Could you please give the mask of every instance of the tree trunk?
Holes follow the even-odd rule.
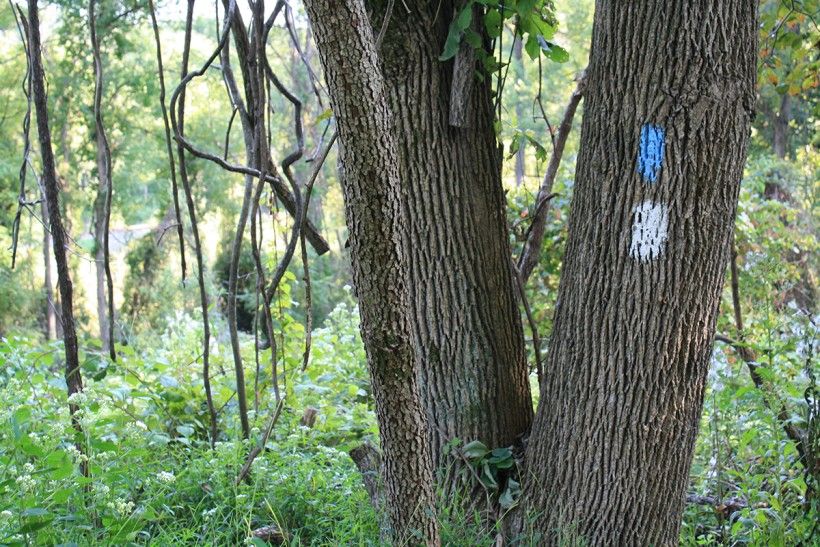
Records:
[[[462,128],[450,127],[449,116],[453,63],[439,62],[454,3],[444,1],[438,11],[438,3],[414,3],[406,14],[404,5],[398,5],[389,25],[381,52],[388,97],[394,115],[399,157],[399,171],[406,201],[407,221],[404,225],[408,252],[411,321],[420,369],[420,388],[430,422],[434,462],[441,465],[444,445],[453,438],[479,440],[492,447],[508,446],[528,430],[533,416],[524,338],[511,269],[504,190],[501,181],[501,152],[493,128],[494,115],[487,77],[484,85],[476,78],[470,83]],[[382,15],[376,14],[373,25],[381,25]]]
[[[780,159],[785,159],[789,151],[788,141],[789,133],[789,123],[791,119],[791,98],[788,93],[784,93],[781,102],[779,110],[772,115],[773,143],[773,150],[776,156]]]
[[[348,227],[353,276],[358,295],[361,319],[360,328],[368,359],[384,456],[382,470],[393,537],[397,544],[440,544],[434,513],[433,472],[425,413],[419,398],[419,389],[409,317],[405,251],[401,229],[405,222],[399,174],[400,167],[390,110],[378,62],[372,29],[362,0],[307,0],[305,4],[314,31],[338,126],[341,156],[345,174],[341,179]]]
[[[44,228],[43,233],[43,252],[44,274],[45,316],[45,334],[47,340],[54,340],[57,336],[57,329],[56,302],[54,296],[51,257],[51,237],[48,230]],[[42,188],[44,197],[41,203],[41,215],[45,226],[49,225],[48,208],[45,198],[45,192]]]
[[[67,242],[59,206],[59,189],[56,177],[55,165],[48,121],[47,99],[44,81],[44,74],[41,57],[41,46],[37,0],[28,0],[30,62],[33,93],[43,172],[42,178],[45,192],[58,277],[62,310],[61,314],[65,355],[65,378],[69,396],[83,390],[78,358],[78,345],[73,314],[73,292],[66,252]],[[69,407],[75,429],[81,434],[81,425],[75,414],[79,407],[69,399]]]
[[[520,187],[524,181],[526,168],[526,147],[522,144],[518,149],[515,155],[515,163],[514,167],[516,187]],[[521,37],[516,37],[513,46],[513,56],[515,64],[514,72],[517,78],[525,78],[523,62],[523,42]],[[523,128],[523,120],[526,115],[522,100],[516,100],[515,105],[516,121],[520,130]]]
[[[105,222],[104,203],[106,199],[104,190],[100,188],[97,194],[94,204],[94,222],[95,256],[96,294],[96,302],[99,331],[103,349],[106,353],[109,351],[110,343],[108,321],[108,306],[106,292],[105,255],[103,243],[103,239],[105,230]]]
[[[114,306],[113,283],[110,266],[109,245],[109,231],[113,186],[111,152],[104,126],[102,114],[103,76],[103,68],[96,28],[95,0],[89,0],[88,6],[89,18],[89,26],[93,57],[95,80],[93,108],[95,120],[96,152],[99,185],[95,207],[95,235],[96,251],[95,255],[97,282],[97,304],[103,349],[108,353],[113,362],[117,360],[114,344]]]
[[[703,396],[755,98],[756,3],[750,0],[670,2],[597,0],[585,111],[567,244],[545,382],[528,449],[522,515],[540,513],[533,526],[545,545],[580,540],[586,545],[676,545]]]

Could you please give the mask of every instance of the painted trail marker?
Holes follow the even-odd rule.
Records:
[[[644,180],[649,183],[655,183],[658,178],[661,166],[663,162],[665,151],[665,132],[663,128],[659,126],[650,124],[645,124],[641,130],[637,167],[639,172]]]
[[[641,262],[648,262],[661,256],[664,251],[668,235],[669,209],[667,205],[650,201],[645,201],[633,209],[633,221],[631,242],[629,248],[629,253],[632,258]],[[645,183],[652,185],[657,182],[664,158],[665,152],[665,130],[658,125],[644,124],[641,129],[637,159],[637,169]]]
[[[667,236],[669,208],[664,204],[647,201],[635,207],[632,231],[632,237],[629,252],[631,257],[642,262],[647,262],[659,257],[664,252]]]

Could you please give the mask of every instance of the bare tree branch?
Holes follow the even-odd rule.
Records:
[[[569,134],[572,128],[572,122],[578,105],[583,95],[586,84],[586,75],[583,71],[577,81],[577,85],[571,96],[558,130],[558,134],[555,140],[552,154],[536,200],[536,207],[518,264],[522,282],[525,287],[529,278],[540,259],[546,225],[546,220],[549,209],[549,198],[552,194],[552,189],[563,154],[565,145]]]

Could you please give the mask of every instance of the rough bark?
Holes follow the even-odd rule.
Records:
[[[730,244],[755,95],[756,2],[745,0],[673,2],[597,0],[584,117],[569,231],[545,381],[528,449],[522,515],[537,515],[533,525],[545,544],[580,540],[586,545],[676,545],[700,414],[720,295]]]
[[[362,0],[307,0],[305,4],[314,31],[338,126],[341,154],[345,172],[342,182],[354,281],[358,295],[361,319],[360,328],[367,355],[376,406],[383,457],[382,471],[393,538],[398,542],[439,544],[437,525],[433,512],[433,473],[425,413],[420,401],[411,329],[407,315],[408,295],[405,268],[406,256],[401,230],[405,220],[399,178],[399,162],[390,110],[378,62],[372,29]]]
[[[492,447],[507,446],[528,430],[533,416],[522,324],[516,301],[505,212],[506,202],[501,180],[501,153],[493,128],[494,117],[488,79],[472,82],[470,98],[462,99],[471,106],[460,121],[463,128],[451,127],[449,107],[453,64],[439,62],[455,2],[444,1],[437,12],[438,2],[413,4],[409,14],[401,3],[387,29],[381,55],[398,146],[399,171],[406,198],[407,221],[404,225],[408,252],[411,321],[420,367],[420,389],[430,422],[434,463],[443,464],[443,446],[453,438],[479,440]]]
[[[73,291],[66,251],[67,241],[59,205],[59,189],[56,176],[55,164],[48,119],[47,99],[44,81],[44,73],[41,56],[41,43],[37,0],[28,0],[28,9],[30,46],[30,60],[32,75],[33,99],[35,107],[43,173],[42,178],[44,186],[54,252],[57,269],[62,311],[61,315],[65,355],[65,377],[69,396],[83,390],[78,360],[78,345],[73,313]],[[69,402],[70,413],[75,430],[81,431],[80,421],[76,419],[77,405]]]

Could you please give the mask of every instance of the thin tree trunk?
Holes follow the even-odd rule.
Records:
[[[520,187],[524,183],[526,162],[526,146],[520,145],[515,156],[515,163],[514,167],[516,187]],[[523,42],[520,36],[516,36],[513,45],[513,56],[515,64],[515,74],[519,77],[524,77],[523,56]],[[517,100],[515,103],[515,110],[518,127],[521,128],[525,113],[523,101]]]
[[[788,93],[784,93],[781,102],[779,110],[772,115],[773,143],[773,150],[776,156],[781,159],[785,159],[789,151],[788,140],[789,142],[789,123],[791,119],[791,97]]]
[[[243,78],[245,93],[245,101],[241,100],[240,92],[231,69],[229,49],[227,43],[221,53],[223,78],[235,108],[238,110],[243,132],[247,165],[257,169],[261,167],[259,153],[264,137],[258,138],[259,124],[264,124],[264,112],[258,112],[259,99],[256,95],[262,91],[257,72],[257,58],[239,15],[235,15],[232,24],[232,31]],[[227,301],[227,317],[236,376],[238,405],[243,438],[248,438],[250,431],[250,424],[248,418],[246,390],[237,323],[238,265],[248,216],[251,211],[251,202],[254,197],[254,176],[245,175],[243,199],[231,248]],[[276,362],[275,351],[272,358]],[[300,207],[297,198],[296,207]]]
[[[104,246],[102,242],[105,230],[105,191],[100,187],[94,202],[94,238],[95,246],[94,261],[96,281],[95,285],[96,305],[99,333],[102,344],[103,351],[107,352],[110,345],[108,322],[108,309],[106,293],[105,258]]]
[[[585,545],[676,545],[701,410],[719,302],[729,252],[741,178],[755,100],[756,2],[746,0],[671,2],[597,0],[585,111],[567,245],[544,386],[527,453],[526,482],[521,515],[539,513],[532,526],[547,545],[580,541]]]
[[[55,306],[57,305],[54,295],[54,287],[52,275],[51,252],[51,236],[48,230],[44,228],[43,233],[43,249],[44,277],[45,311],[46,322],[45,325],[45,334],[47,340],[54,340],[57,336],[57,319]],[[41,202],[41,215],[45,226],[49,225],[48,207],[45,198]]]
[[[340,151],[345,172],[342,182],[355,286],[358,294],[361,318],[360,328],[368,359],[384,456],[382,470],[393,537],[398,543],[438,545],[440,541],[434,512],[433,473],[425,412],[420,402],[411,328],[407,315],[408,299],[405,251],[401,229],[405,222],[400,184],[398,155],[384,81],[380,71],[372,29],[362,0],[307,0],[305,4],[315,34],[339,129]]]
[[[108,352],[112,361],[116,361],[116,352],[114,344],[114,305],[113,284],[110,266],[109,245],[109,228],[113,187],[111,175],[112,168],[111,153],[102,117],[103,71],[99,42],[97,37],[96,26],[95,0],[89,0],[88,7],[90,33],[93,57],[95,80],[93,108],[95,121],[96,153],[99,187],[94,206],[95,220],[95,260],[97,283],[97,305],[100,331],[104,350]]]
[[[437,12],[437,3],[415,3],[406,14],[404,5],[398,5],[386,33],[381,55],[398,146],[399,171],[405,195],[407,214],[404,233],[408,255],[411,321],[420,369],[420,388],[429,419],[434,463],[444,465],[444,447],[451,439],[480,440],[491,447],[509,446],[529,429],[533,415],[524,337],[511,268],[505,197],[501,179],[501,152],[493,127],[494,115],[487,77],[484,85],[476,78],[456,94],[472,106],[461,113],[460,128],[450,127],[450,107],[453,64],[439,61],[455,2],[444,1]],[[381,14],[373,20],[381,23]]]
[[[73,313],[73,291],[66,251],[67,243],[59,205],[59,189],[56,177],[55,165],[48,120],[47,100],[41,56],[41,43],[37,0],[28,0],[29,35],[30,39],[30,59],[32,75],[33,99],[35,108],[43,171],[42,179],[45,190],[48,213],[58,276],[62,310],[62,322],[65,356],[65,378],[69,396],[82,391],[83,387],[78,360],[78,346]],[[69,407],[73,426],[80,434],[82,430],[76,415],[79,407],[70,400]]]
[[[217,412],[214,405],[210,379],[210,328],[208,296],[205,281],[205,265],[197,220],[196,207],[188,174],[185,150],[182,144],[178,141],[177,150],[177,156],[179,164],[179,174],[186,200],[186,205],[189,215],[191,231],[194,241],[194,247],[197,264],[197,279],[203,325],[203,382],[209,414],[210,426],[210,445],[214,448],[218,435]],[[183,57],[181,67],[181,79],[186,77],[188,70],[193,19],[194,0],[188,0],[186,11],[186,27],[183,49]],[[176,112],[171,108],[170,117],[173,124],[175,114],[178,118],[178,126],[174,128],[180,136],[184,136],[185,108],[185,88],[180,93]],[[161,59],[158,48],[158,59]]]

